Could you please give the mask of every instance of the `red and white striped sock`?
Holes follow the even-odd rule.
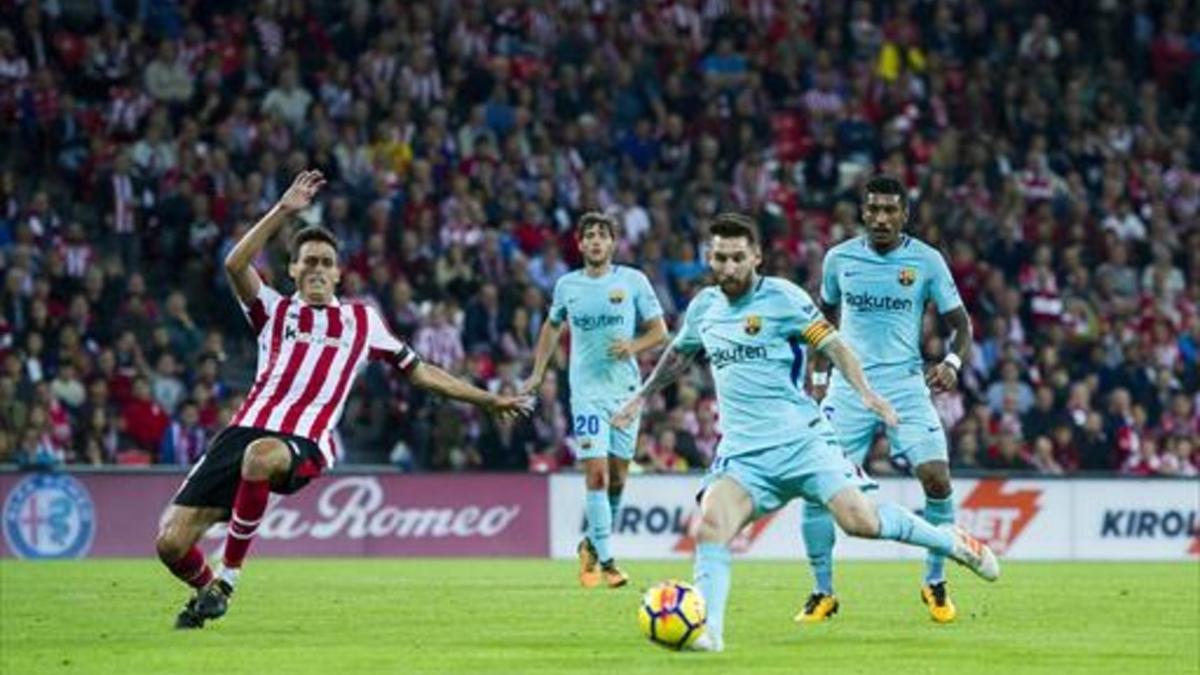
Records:
[[[223,567],[232,570],[240,570],[254,536],[263,518],[269,497],[269,480],[250,481],[242,478],[239,483],[235,497],[232,515],[228,528],[223,557]]]
[[[195,588],[201,588],[207,585],[213,578],[213,571],[209,566],[201,549],[197,546],[193,546],[184,556],[174,561],[162,560],[166,567],[180,580]]]

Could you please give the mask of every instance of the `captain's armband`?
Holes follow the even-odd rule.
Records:
[[[819,319],[814,321],[803,331],[799,334],[801,338],[806,344],[818,350],[824,346],[837,335],[836,329],[831,323],[824,319]]]

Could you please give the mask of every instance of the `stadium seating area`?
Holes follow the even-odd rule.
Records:
[[[325,223],[343,240],[344,299],[375,304],[426,359],[494,388],[513,388],[526,373],[554,280],[579,261],[569,226],[585,209],[609,210],[623,223],[619,259],[646,270],[673,322],[706,276],[701,236],[707,217],[727,208],[754,214],[767,237],[765,272],[791,278],[815,293],[825,249],[856,233],[858,184],[876,169],[902,177],[913,197],[910,231],[944,250],[974,322],[976,345],[959,391],[936,398],[957,467],[1065,473],[1080,471],[1195,475],[1200,465],[1200,21],[1183,0],[1037,2],[1014,0],[804,2],[761,0],[368,2],[180,0],[0,0],[0,463],[190,463],[236,408],[254,370],[253,340],[221,273],[222,256],[303,167],[320,168],[331,181],[309,219]],[[417,470],[554,470],[572,465],[564,354],[532,419],[509,427],[421,394],[384,370],[369,370],[348,403],[339,441],[351,462],[391,463]],[[647,471],[685,470],[706,464],[719,437],[710,382],[700,368],[656,402],[644,420],[637,464]],[[281,242],[258,262],[263,275],[286,289],[286,252]],[[929,315],[925,348],[931,360],[944,353],[939,323]],[[893,471],[881,446],[869,470]]]

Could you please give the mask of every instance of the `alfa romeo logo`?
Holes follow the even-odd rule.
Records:
[[[3,512],[3,532],[7,545],[14,555],[23,558],[75,558],[84,556],[90,547],[95,533],[95,518],[93,502],[85,487],[71,476],[63,474],[36,474],[26,478],[15,486],[4,501]]]

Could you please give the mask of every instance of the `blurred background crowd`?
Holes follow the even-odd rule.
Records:
[[[0,463],[190,464],[239,404],[254,372],[254,339],[227,286],[220,262],[233,243],[303,168],[319,168],[331,181],[307,219],[330,226],[342,240],[343,300],[375,304],[426,359],[493,389],[513,389],[526,374],[554,281],[579,262],[570,226],[585,209],[611,212],[621,224],[618,259],[647,272],[673,325],[706,276],[702,231],[711,214],[733,208],[757,217],[766,238],[764,272],[790,278],[815,293],[827,247],[858,233],[858,186],[875,170],[898,175],[912,191],[910,232],[942,248],[974,323],[976,343],[959,391],[937,397],[955,467],[1064,473],[1091,471],[1195,476],[1200,465],[1200,317],[1200,10],[1187,0],[917,0],[875,1],[757,0],[470,0],[454,1],[0,0]],[[502,426],[466,407],[431,399],[386,370],[369,369],[349,400],[338,440],[350,462],[390,463],[415,470],[554,470],[572,466],[565,352],[560,350],[532,420]],[[679,471],[706,466],[719,436],[711,380],[701,367],[658,399],[644,418],[636,464],[646,471]],[[266,279],[289,292],[282,239],[256,263]],[[930,310],[925,355],[941,359],[944,330]],[[881,440],[869,470],[893,472]]]

